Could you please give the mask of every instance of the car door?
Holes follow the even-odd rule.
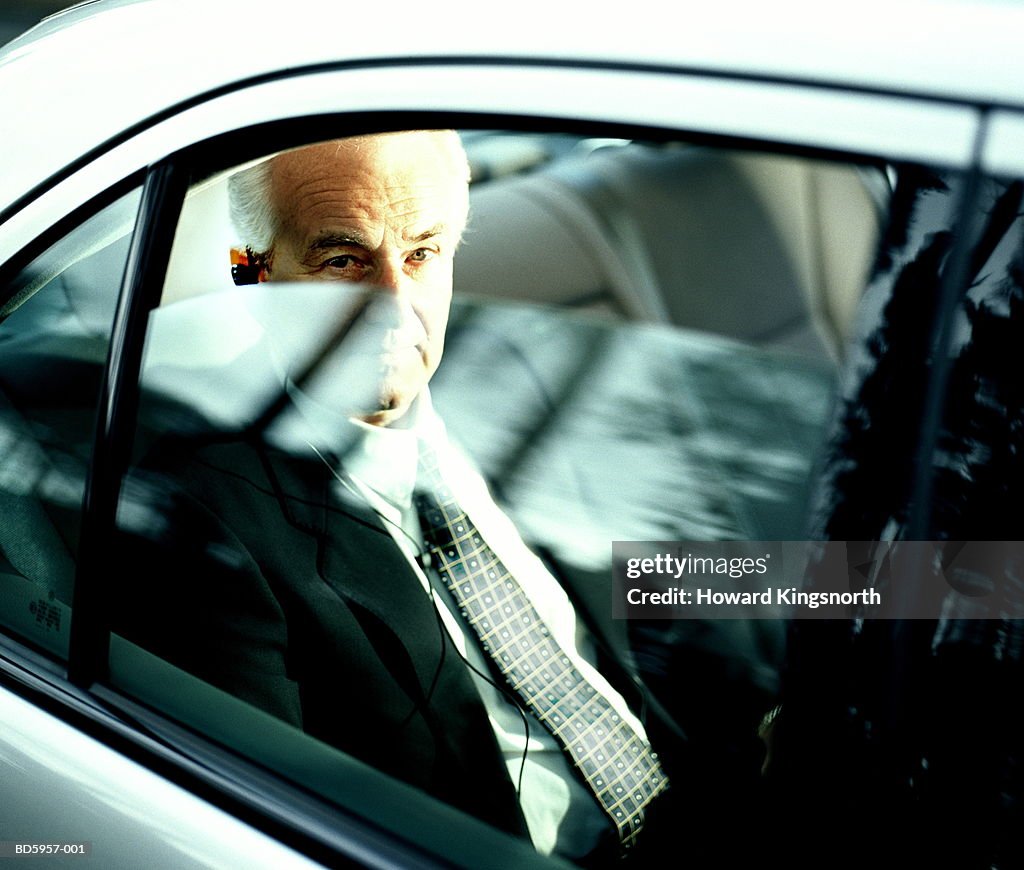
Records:
[[[694,856],[717,848],[712,822],[730,803],[741,823],[756,820],[762,793],[756,719],[779,699],[785,623],[772,612],[737,621],[611,619],[612,540],[783,540],[807,536],[816,465],[825,458],[832,403],[860,362],[856,322],[884,304],[884,288],[860,298],[869,275],[882,275],[875,245],[900,230],[902,186],[937,168],[968,193],[941,198],[938,225],[954,228],[975,195],[962,179],[972,165],[979,112],[971,106],[883,93],[609,65],[494,64],[483,61],[417,62],[414,77],[426,100],[408,96],[411,69],[401,63],[314,69],[231,88],[143,124],[5,223],[4,304],[13,344],[29,344],[28,381],[12,405],[22,417],[58,391],[37,374],[62,369],[31,358],[35,339],[18,325],[50,288],[72,309],[97,297],[93,282],[76,289],[72,272],[90,269],[97,242],[84,243],[48,270],[37,264],[91,213],[133,187],[130,219],[103,238],[102,252],[114,247],[100,344],[89,352],[91,391],[76,390],[46,431],[64,451],[63,425],[77,433],[78,486],[61,503],[48,491],[17,497],[23,513],[73,514],[60,564],[50,546],[24,557],[16,545],[53,531],[28,519],[3,549],[25,606],[7,616],[5,673],[32,674],[53,711],[74,723],[68,692],[96,735],[186,789],[260,830],[325,863],[503,865],[551,862],[510,837],[225,692],[112,627],[112,614],[137,608],[143,626],[149,598],[113,600],[118,517],[153,528],[161,521],[152,501],[133,501],[132,481],[152,445],[185,425],[168,404],[204,418],[228,415],[228,398],[275,403],[273,392],[238,393],[235,380],[216,378],[267,332],[245,332],[243,316],[254,311],[229,283],[230,229],[217,183],[243,163],[314,141],[393,130],[460,129],[478,175],[472,196],[479,223],[466,238],[452,340],[434,388],[439,409],[523,533],[554,567],[606,659],[620,663],[706,766],[699,803],[710,836],[691,845]],[[40,311],[43,332],[57,337],[62,313]],[[95,434],[70,412],[99,408]],[[55,448],[35,435],[28,444],[56,464]],[[72,217],[49,227],[56,210]],[[24,676],[9,681],[25,694]]]

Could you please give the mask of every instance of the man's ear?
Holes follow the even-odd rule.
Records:
[[[232,247],[230,251],[231,263],[231,274],[234,284],[238,286],[254,284],[267,280],[266,275],[270,272],[265,259],[251,250],[247,245],[244,249],[239,247]]]

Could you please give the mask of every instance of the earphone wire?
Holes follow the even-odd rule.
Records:
[[[530,736],[529,731],[529,722],[521,702],[511,689],[500,684],[491,677],[481,671],[471,663],[453,643],[456,654],[470,670],[494,688],[510,702],[520,716],[524,731],[524,746],[520,762],[516,788],[517,796],[517,802],[521,803],[522,782],[527,759]],[[436,620],[443,637],[447,637],[447,631],[443,624],[433,586],[430,586],[430,596],[434,607]]]
[[[524,735],[524,746],[520,761],[516,787],[517,801],[521,805],[522,786],[530,739],[529,721],[520,700],[511,689],[500,684],[469,661],[452,641],[441,617],[440,604],[436,597],[434,587],[428,575],[428,593],[433,609],[441,640],[441,650],[437,667],[424,700],[429,701],[437,685],[446,656],[447,647],[450,642],[459,659],[474,673],[495,689],[514,707],[522,722]],[[430,565],[429,555],[421,544],[399,524],[370,507],[382,523],[399,532],[408,540],[416,554],[414,559],[426,576]],[[306,441],[308,445],[329,470],[336,480],[352,494],[365,501],[365,497],[357,489],[312,442]],[[406,722],[419,708],[418,702],[406,718]]]

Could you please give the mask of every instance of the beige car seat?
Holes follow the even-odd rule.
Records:
[[[657,149],[629,145],[598,150],[584,158],[553,164],[537,173],[486,182],[473,190],[470,228],[456,266],[456,290],[471,295],[572,305],[637,319],[711,331],[768,347],[785,347],[813,355],[840,356],[873,257],[883,210],[866,169],[790,157],[680,146]]]

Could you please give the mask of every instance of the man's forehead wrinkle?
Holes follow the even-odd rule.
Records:
[[[315,208],[313,209],[326,208],[334,211],[339,215],[360,216],[364,218],[371,216],[377,205],[371,196],[354,197],[340,196],[337,191],[327,190],[318,190],[308,193],[301,201],[302,209]]]
[[[394,199],[379,196],[379,192],[367,191],[360,197],[345,195],[347,191],[326,190],[309,193],[301,203],[300,210],[307,215],[329,219],[336,222],[354,221],[364,223],[389,225],[407,235],[411,230],[409,223],[428,223],[443,226],[451,210],[447,198],[439,201],[440,197],[426,197],[415,194]]]
[[[304,200],[312,200],[317,201],[325,199],[341,203],[347,201],[366,201],[374,199],[378,195],[375,188],[371,186],[359,187],[339,184],[337,179],[314,178],[295,186],[292,190],[292,203],[298,203]]]
[[[316,240],[328,237],[360,239],[368,249],[375,250],[389,239],[398,244],[408,244],[448,232],[459,235],[465,217],[466,184],[453,173],[449,160],[439,160],[435,143],[423,140],[419,133],[331,142],[280,155],[274,162],[272,182],[279,218],[279,231],[301,249],[310,252]]]
[[[450,199],[443,186],[433,184],[380,186],[380,185],[363,186],[339,185],[335,179],[328,185],[324,185],[321,180],[310,180],[293,188],[292,204],[294,209],[300,202],[304,206],[321,204],[325,202],[334,203],[340,206],[354,206],[368,211],[373,208],[384,209],[391,213],[407,204],[413,209],[421,209],[426,205]]]

